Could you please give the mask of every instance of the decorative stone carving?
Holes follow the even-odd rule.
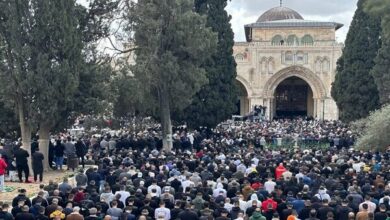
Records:
[[[320,78],[311,71],[309,69],[299,66],[294,66],[283,69],[275,74],[265,83],[263,97],[272,98],[277,87],[282,81],[290,77],[295,76],[300,78],[306,81],[310,86],[313,92],[313,97],[316,98],[321,98],[326,97],[327,92],[325,87],[323,83]]]
[[[274,57],[269,57],[268,60],[268,74],[273,74],[274,72],[275,62],[273,58]]]
[[[235,59],[235,60],[239,62],[242,61],[240,62],[244,61],[245,58],[244,54],[238,53],[240,54],[236,54]]]
[[[260,71],[262,74],[266,74],[268,70],[267,63],[268,65],[268,61],[266,57],[263,57],[260,62]]]
[[[322,73],[329,73],[330,69],[330,62],[328,57],[324,57],[322,61]]]
[[[319,74],[323,71],[321,71],[322,66],[322,62],[320,57],[317,57],[314,64],[314,69],[315,73]]]

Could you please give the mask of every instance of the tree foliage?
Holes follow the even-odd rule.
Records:
[[[20,123],[23,145],[28,148],[32,131],[39,129],[40,146],[47,160],[47,153],[49,132],[67,120],[73,115],[87,112],[95,113],[101,110],[98,105],[106,96],[104,90],[109,79],[110,67],[99,54],[95,53],[96,45],[101,37],[107,36],[108,21],[112,8],[113,1],[105,0],[95,0],[90,2],[91,6],[88,10],[77,4],[75,0],[58,0],[54,1],[40,0],[17,1],[7,0],[0,2],[0,7],[5,10],[0,11],[0,54],[1,58],[0,69],[1,89],[2,99],[17,112]]]
[[[390,7],[390,1],[386,0],[370,0],[365,2],[365,10],[369,13],[373,15],[378,16],[381,18],[382,22],[383,35],[387,37],[386,38],[390,39],[390,13],[389,15]]]
[[[375,80],[379,93],[380,101],[382,105],[389,104],[390,102],[390,41],[386,38],[382,38],[382,45],[375,60],[375,65],[371,72],[371,73]]]
[[[382,23],[382,45],[375,60],[375,66],[372,71],[372,74],[374,78],[379,91],[380,101],[382,105],[390,103],[390,16],[388,12],[390,11],[390,1],[384,0],[373,0],[371,1],[367,1],[365,5],[365,9],[368,13],[376,16],[380,16]]]
[[[140,0],[134,4],[131,13],[136,14],[136,19],[134,23],[136,54],[136,63],[132,71],[136,79],[141,83],[147,94],[150,94],[158,105],[158,109],[163,130],[164,149],[170,150],[173,142],[169,139],[172,133],[171,122],[171,112],[182,110],[190,104],[193,96],[203,85],[207,83],[207,77],[203,65],[205,61],[214,50],[216,43],[216,37],[210,28],[205,28],[206,18],[193,11],[194,5],[192,0]]]
[[[380,34],[381,30],[379,17],[369,15],[363,11],[363,5],[366,0],[359,0],[358,4],[358,8],[354,16],[345,44],[342,56],[338,62],[337,73],[332,89],[332,96],[335,100],[340,110],[340,118],[345,121],[353,121],[357,119],[365,117],[372,111],[379,107],[379,100],[378,89],[370,72],[374,65],[374,59],[380,47]]]
[[[356,144],[358,148],[366,150],[371,150],[386,151],[390,144],[390,136],[388,135],[390,131],[390,104],[381,109],[371,113],[370,116],[357,122],[362,129],[362,135],[358,139]]]
[[[227,5],[227,0],[195,0],[195,10],[199,13],[207,16],[207,26],[218,34],[218,42],[216,51],[211,56],[203,66],[206,71],[206,75],[208,79],[208,84],[203,85],[200,91],[194,96],[191,104],[181,113],[176,114],[191,127],[205,126],[212,127],[229,118],[236,110],[236,103],[238,99],[236,84],[236,64],[233,57],[234,35],[230,24],[231,16],[229,16],[225,9]]]

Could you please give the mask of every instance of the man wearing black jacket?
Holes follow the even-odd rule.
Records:
[[[28,157],[30,156],[28,152],[21,146],[14,152],[14,156],[16,160],[18,175],[20,182],[23,182],[22,176],[22,172],[26,173],[25,174],[25,182],[28,183],[29,183],[28,176],[29,178],[29,174]]]
[[[32,155],[32,162],[34,177],[34,181],[37,182],[38,176],[39,174],[39,179],[41,183],[43,180],[43,164],[44,156],[39,150],[39,148],[37,148],[35,152]]]

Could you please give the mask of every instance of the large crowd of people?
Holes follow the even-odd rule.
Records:
[[[10,204],[2,203],[0,213],[0,219],[11,220],[45,220],[50,219],[85,220],[196,220],[200,219],[205,220],[293,220],[297,219],[320,220],[344,219],[369,220],[389,220],[390,212],[390,168],[389,163],[390,151],[384,152],[358,151],[352,148],[355,136],[347,126],[338,121],[326,121],[300,119],[283,119],[271,121],[223,123],[214,129],[201,128],[192,132],[183,127],[174,129],[173,142],[173,150],[163,151],[159,128],[155,127],[142,131],[132,132],[123,130],[96,135],[79,137],[66,136],[53,138],[50,145],[49,162],[53,169],[60,170],[65,168],[75,170],[74,185],[67,177],[60,183],[41,184],[39,192],[27,192],[23,188]],[[23,181],[21,173],[25,170],[19,167],[18,154],[22,155],[18,146],[10,147],[3,144],[2,155],[6,157],[0,161],[0,177],[7,173],[12,180],[12,175],[19,171],[19,181]],[[33,141],[32,148],[32,155],[40,155],[39,146]],[[284,140],[295,141],[295,147],[284,146]],[[317,142],[328,143],[327,148],[318,148]],[[300,148],[302,142],[312,147]],[[32,193],[36,194],[31,198],[27,197]],[[42,173],[37,172],[37,176],[42,177]],[[272,144],[279,145],[276,149]],[[63,167],[64,161],[68,165]]]

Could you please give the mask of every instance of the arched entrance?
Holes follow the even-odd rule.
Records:
[[[236,80],[236,83],[238,90],[239,93],[237,103],[237,110],[235,114],[236,115],[242,115],[242,116],[248,113],[249,111],[249,104],[248,93],[246,88],[243,83],[238,80]]]
[[[301,111],[300,114],[304,114],[305,110],[307,116],[320,117],[324,118],[323,110],[327,92],[325,87],[321,79],[309,69],[301,66],[290,66],[279,71],[275,74],[265,83],[263,92],[264,102],[268,109],[267,113],[267,117],[271,119],[278,116],[276,111],[278,106],[279,115],[284,113],[280,111],[286,111],[292,113],[295,108],[296,112],[293,115]],[[277,87],[282,88],[290,85],[290,87],[295,84],[290,81],[294,81],[299,85],[308,87],[306,100],[304,99],[304,95],[300,95],[300,109],[294,101],[294,100],[299,101],[296,94],[297,90],[301,92],[305,90],[303,88],[293,91],[287,90],[290,92],[286,96],[290,96],[290,104],[283,105],[289,107],[283,107],[282,102],[277,103],[277,96],[282,96],[279,88],[277,93]],[[304,103],[308,103],[306,109],[304,107]]]
[[[276,88],[274,96],[275,102],[275,117],[282,118],[286,118],[300,116],[304,116],[313,117],[314,111],[314,105],[313,92],[309,84],[304,80],[296,76],[292,76],[282,81]]]

